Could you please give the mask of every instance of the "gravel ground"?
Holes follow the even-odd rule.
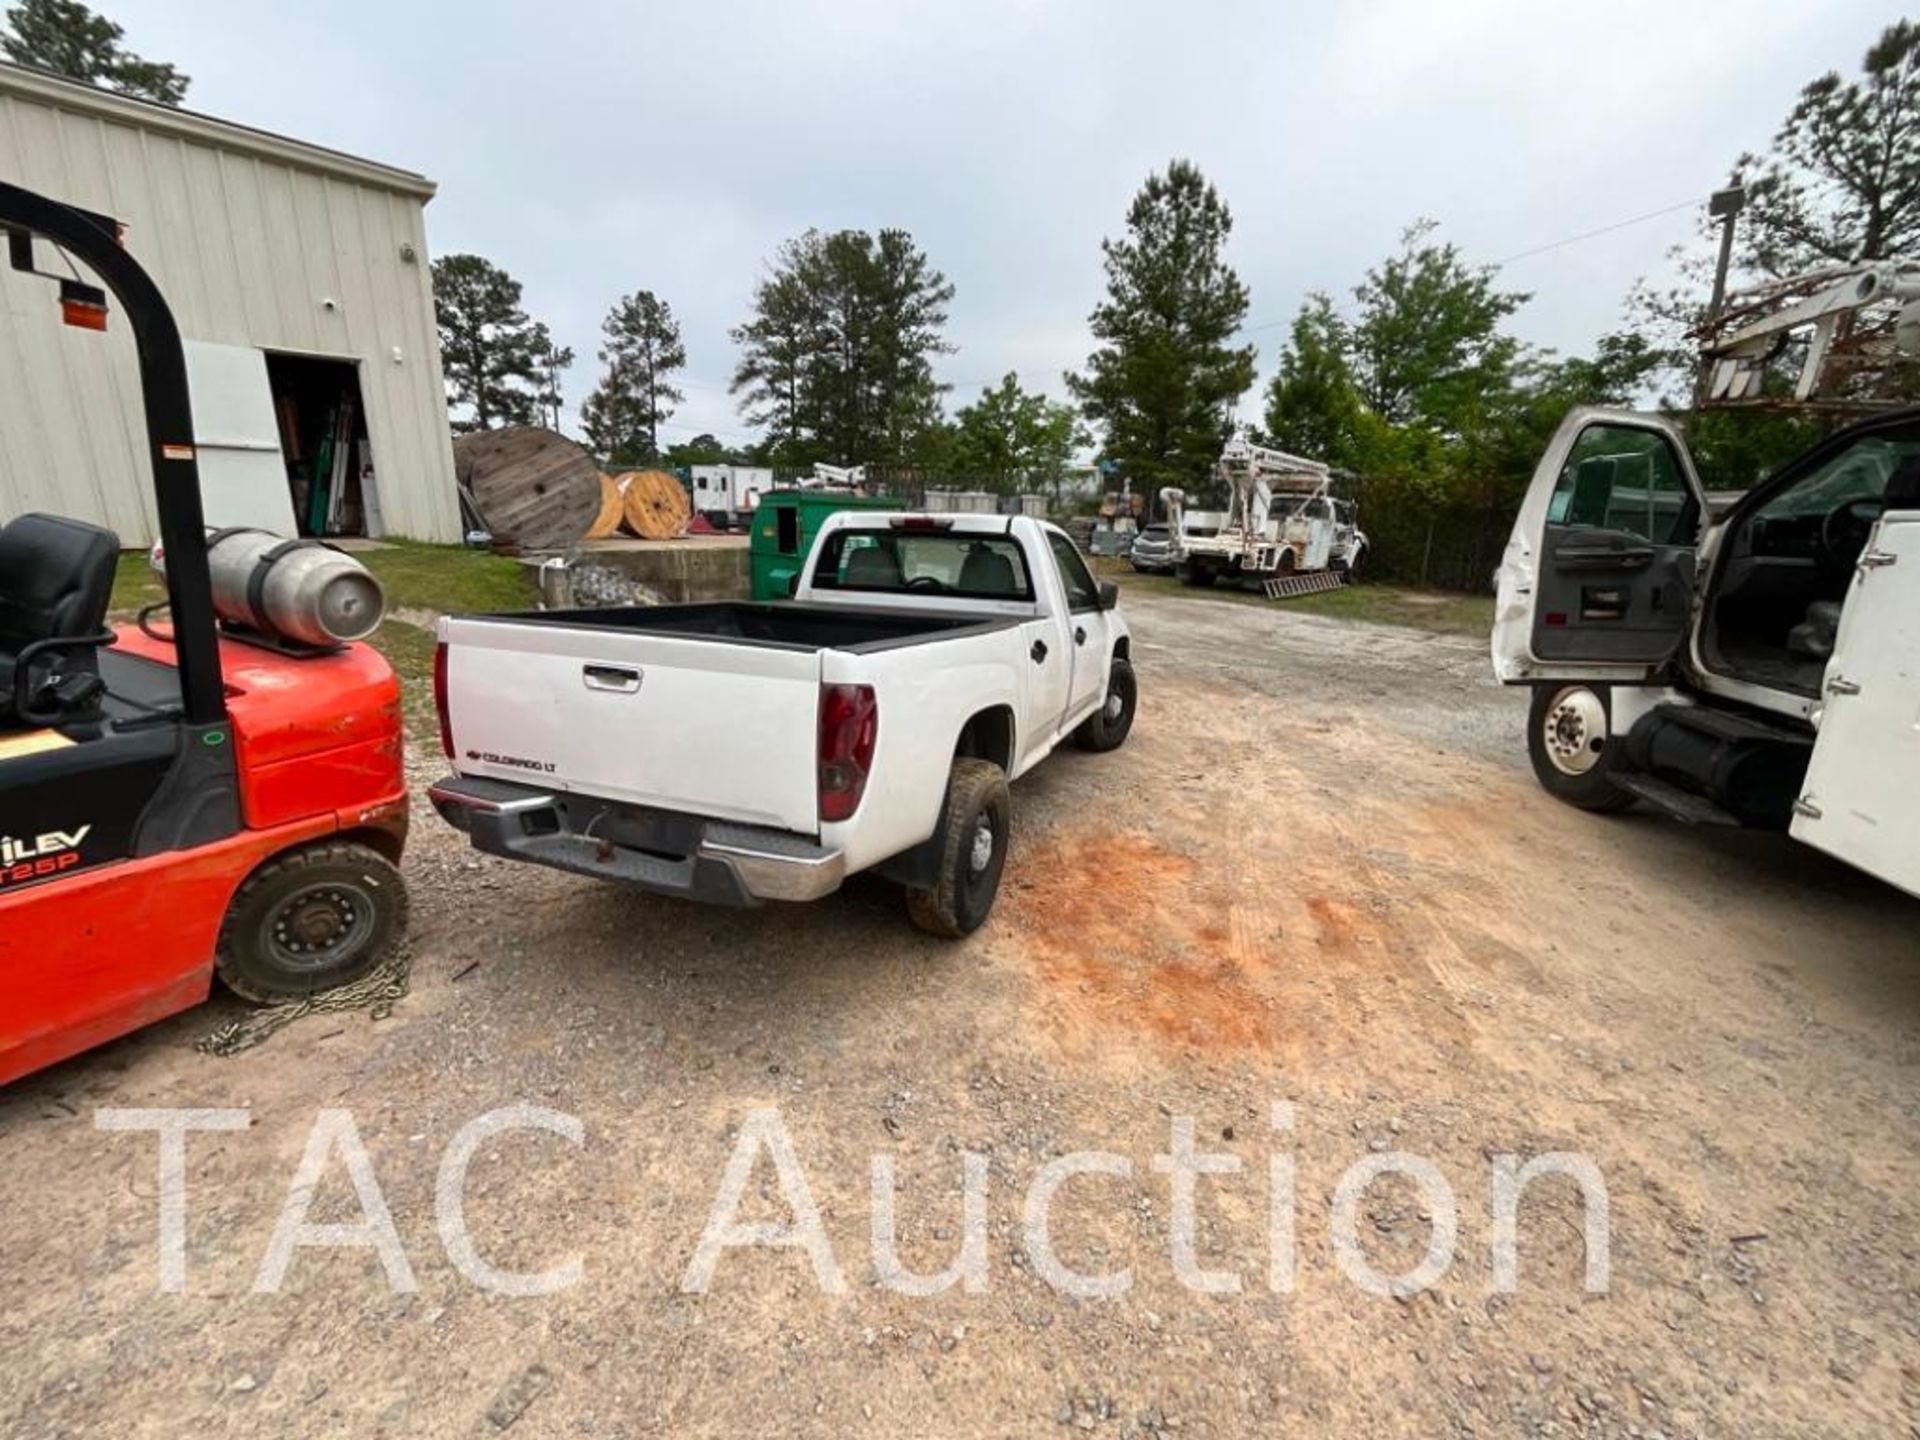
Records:
[[[1920,1434],[1920,1264],[1914,1223],[1919,904],[1777,836],[1696,833],[1643,814],[1601,820],[1554,805],[1533,786],[1518,739],[1524,698],[1491,685],[1478,643],[1250,608],[1149,598],[1131,602],[1144,709],[1129,746],[1111,757],[1064,752],[1014,788],[1017,842],[995,920],[967,943],[943,946],[907,929],[897,892],[874,880],[804,909],[714,912],[472,856],[424,810],[407,866],[415,899],[414,992],[387,1017],[313,1015],[233,1060],[197,1055],[191,1042],[241,1009],[225,1000],[17,1084],[0,1099],[1,1430],[8,1434],[608,1434],[1674,1436]],[[1403,1152],[1428,1160],[1458,1203],[1452,1262],[1430,1288],[1370,1294],[1340,1264],[1329,1202],[1351,1167]],[[274,1294],[255,1284],[317,1114],[348,1108],[418,1288],[395,1294],[372,1249],[300,1250]],[[777,1109],[846,1285],[828,1294],[803,1249],[729,1252],[703,1295],[683,1284],[742,1125]],[[505,1298],[463,1276],[434,1225],[436,1170],[463,1124],[510,1103],[578,1116],[583,1143],[518,1132],[479,1145],[465,1195],[474,1244],[492,1265],[533,1272],[578,1256],[579,1280],[550,1296]],[[98,1107],[245,1106],[251,1128],[189,1141],[185,1289],[157,1294],[154,1140],[94,1129]],[[986,1165],[985,1288],[914,1299],[878,1284],[871,1240],[871,1157],[893,1158],[903,1264],[938,1273],[960,1246],[963,1156]],[[1609,1284],[1592,1294],[1579,1191],[1565,1178],[1536,1182],[1521,1207],[1518,1288],[1495,1284],[1491,1195],[1494,1156],[1584,1155],[1610,1197]],[[1023,1238],[1023,1199],[1044,1165],[1075,1151],[1112,1151],[1131,1174],[1079,1176],[1057,1193],[1050,1238],[1061,1263],[1130,1280],[1113,1298],[1074,1297],[1044,1281]],[[1175,1277],[1173,1181],[1153,1167],[1180,1116],[1241,1171],[1200,1178],[1194,1263],[1238,1276],[1238,1292],[1198,1294]],[[1445,1207],[1399,1174],[1361,1192],[1352,1244],[1377,1275],[1415,1268]],[[1273,1161],[1294,1167],[1292,1288],[1270,1284]],[[338,1155],[311,1190],[314,1220],[359,1221],[362,1209]],[[790,1215],[773,1163],[762,1154],[739,1207],[750,1220]]]

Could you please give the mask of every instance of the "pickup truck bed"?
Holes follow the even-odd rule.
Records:
[[[811,650],[828,649],[864,653],[1008,627],[1018,622],[999,615],[952,615],[833,604],[710,602],[667,606],[561,610],[480,617],[526,625],[543,625]]]

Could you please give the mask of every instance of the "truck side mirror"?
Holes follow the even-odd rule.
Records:
[[[1112,581],[1101,581],[1098,588],[1099,602],[1101,610],[1106,611],[1116,608],[1119,601],[1120,590],[1118,584]]]

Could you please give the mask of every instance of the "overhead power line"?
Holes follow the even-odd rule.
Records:
[[[1684,201],[1518,252],[1492,262],[1497,269],[1518,260],[1528,258],[1611,233],[1683,210],[1703,206],[1707,201],[1702,197]]]

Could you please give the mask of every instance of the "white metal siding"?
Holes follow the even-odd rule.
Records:
[[[452,542],[461,535],[422,213],[432,186],[416,177],[181,112],[156,112],[137,103],[0,66],[0,177],[125,222],[127,247],[157,280],[186,338],[356,360],[376,474],[377,506],[385,533]],[[152,505],[133,346],[117,314],[106,335],[65,328],[52,284],[0,268],[0,521],[35,508],[105,523],[130,547],[153,539]]]

